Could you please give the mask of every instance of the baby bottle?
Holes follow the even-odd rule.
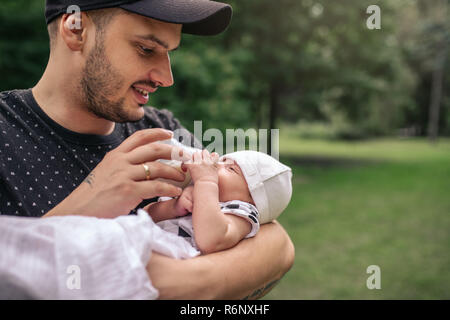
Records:
[[[173,138],[166,140],[158,141],[158,143],[162,143],[178,147],[183,150],[183,157],[182,157],[176,152],[172,155],[172,159],[168,160],[164,159],[159,159],[158,161],[173,167],[180,171],[184,173],[181,168],[183,158],[184,160],[188,156],[190,160],[190,157],[196,152],[200,150],[192,147],[187,146],[177,141],[177,140]],[[191,178],[189,172],[185,172],[185,180],[181,182],[172,180],[169,180],[161,178],[157,179],[157,180],[166,182],[181,188],[185,188],[191,182]]]

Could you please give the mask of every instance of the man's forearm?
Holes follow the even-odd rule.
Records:
[[[175,260],[162,256],[154,254],[147,267],[148,273],[153,284],[160,292],[160,299],[242,299],[246,298],[257,299],[267,294],[277,281],[292,267],[295,254],[293,244],[284,230],[278,223],[274,222],[262,226],[256,237],[244,240],[231,249],[186,260]]]

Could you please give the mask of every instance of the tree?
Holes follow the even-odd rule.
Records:
[[[49,43],[44,14],[45,1],[31,0],[8,0],[0,2],[0,91],[21,88],[28,88],[34,85],[38,81],[44,70],[49,56]]]
[[[295,121],[299,119],[320,119],[331,122],[338,118],[351,123],[352,130],[372,134],[390,133],[392,129],[400,125],[404,109],[411,104],[411,94],[414,87],[414,78],[404,60],[400,45],[395,36],[395,24],[401,7],[389,1],[377,1],[382,9],[383,21],[381,30],[369,30],[366,26],[367,15],[366,10],[372,1],[345,1],[282,0],[278,1],[262,0],[248,0],[244,1],[233,1],[235,12],[233,23],[226,35],[226,41],[229,48],[239,47],[247,50],[252,57],[248,64],[240,68],[247,87],[247,99],[255,102],[253,109],[256,119],[262,114],[270,128],[274,128],[277,120],[281,117],[288,121]]]
[[[450,0],[443,0],[423,1],[419,1],[419,6],[423,15],[422,28],[422,35],[426,40],[422,43],[425,43],[425,47],[428,52],[429,59],[431,59],[432,79],[430,94],[428,128],[428,137],[433,142],[437,140],[439,129],[439,119],[441,103],[443,94],[444,72],[447,59],[449,54],[450,44]]]

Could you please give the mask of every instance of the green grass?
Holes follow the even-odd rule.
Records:
[[[264,298],[269,299],[450,299],[450,140],[441,140],[437,145],[431,145],[424,139],[404,140],[390,139],[365,142],[333,142],[304,140],[281,136],[280,147],[281,160],[293,168],[294,174],[293,182],[294,188],[292,200],[288,208],[278,219],[286,229],[295,245],[296,255],[294,266],[274,289]],[[366,286],[367,275],[366,270],[369,265],[378,265],[381,269],[381,290],[369,290]]]

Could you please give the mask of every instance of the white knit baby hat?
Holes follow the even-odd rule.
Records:
[[[239,165],[248,185],[250,193],[259,212],[261,224],[269,222],[275,219],[285,210],[289,203],[292,195],[292,169],[281,163],[274,158],[262,152],[250,151],[239,151],[233,153],[227,154],[221,157],[220,161],[225,161],[228,159],[232,159]]]

